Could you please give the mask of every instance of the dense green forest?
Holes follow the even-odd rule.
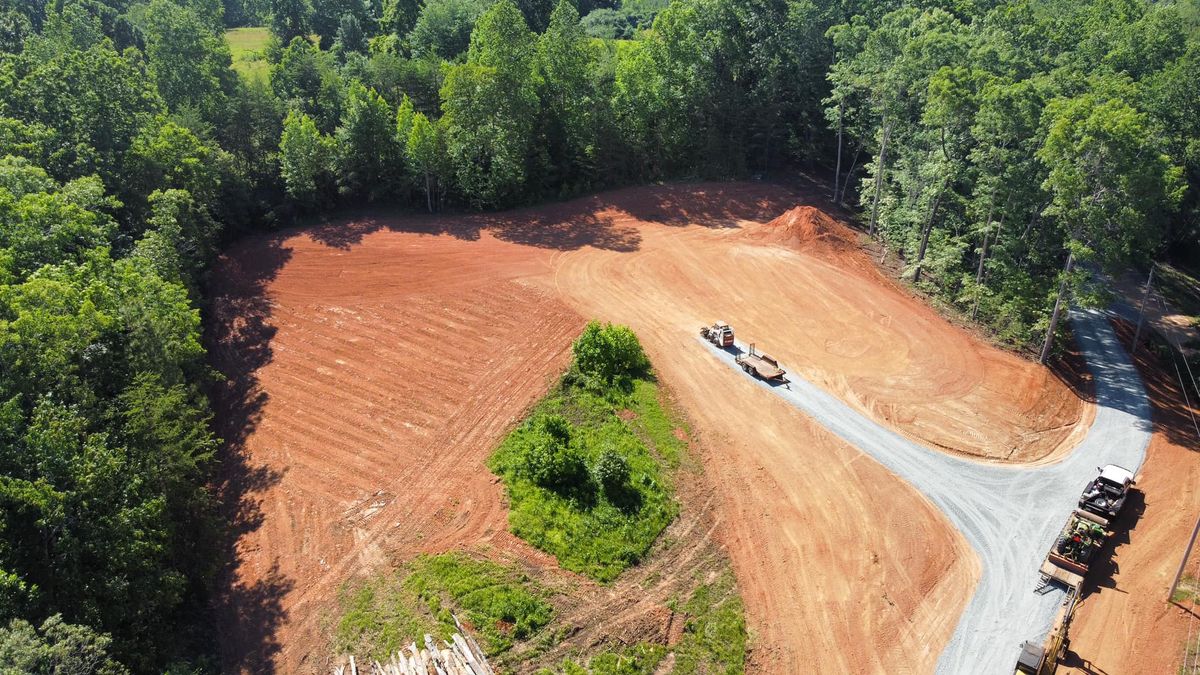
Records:
[[[1200,211],[1200,65],[1196,4],[1137,0],[897,1],[839,0],[497,0],[0,0],[0,668],[21,672],[184,672],[215,670],[210,609],[225,530],[212,492],[217,452],[206,389],[221,376],[207,367],[200,333],[208,267],[222,243],[252,230],[286,225],[305,215],[374,201],[412,210],[503,208],[619,185],[669,179],[808,175],[838,200],[858,206],[864,228],[905,261],[910,279],[1018,346],[1040,346],[1056,302],[1094,300],[1093,271],[1194,253]],[[269,25],[262,77],[233,70],[227,28]]]

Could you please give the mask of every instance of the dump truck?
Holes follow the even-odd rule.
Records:
[[[1109,519],[1116,518],[1124,504],[1134,481],[1134,476],[1132,472],[1121,466],[1111,464],[1098,469],[1099,474],[1084,490],[1078,503],[1079,508]]]
[[[735,357],[736,363],[746,372],[767,381],[786,382],[784,370],[780,368],[776,359],[764,353],[757,352],[754,344],[750,343],[748,352]]]
[[[726,323],[722,321],[718,321],[710,326],[704,326],[700,328],[700,336],[719,348],[728,348],[733,346],[735,339],[733,329]]]

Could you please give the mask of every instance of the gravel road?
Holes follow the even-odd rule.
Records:
[[[759,382],[812,417],[836,435],[867,454],[925,494],[964,535],[980,557],[982,572],[979,584],[938,664],[938,674],[1011,674],[1023,640],[1045,637],[1065,593],[1057,589],[1043,595],[1035,594],[1041,562],[1098,466],[1112,462],[1138,472],[1151,436],[1150,407],[1138,373],[1101,311],[1074,311],[1070,320],[1095,378],[1097,406],[1095,418],[1087,436],[1067,457],[1056,463],[1037,466],[1004,465],[970,460],[926,448],[876,423],[818,387],[797,377],[787,387]],[[734,350],[720,350],[704,342],[715,356],[735,368]]]

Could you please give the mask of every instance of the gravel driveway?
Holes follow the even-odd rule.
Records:
[[[831,431],[913,485],[941,509],[977,552],[982,566],[981,580],[938,664],[938,674],[1012,674],[1022,641],[1046,636],[1065,593],[1057,588],[1043,595],[1035,593],[1040,564],[1097,467],[1111,462],[1138,472],[1151,436],[1150,408],[1140,377],[1102,311],[1073,311],[1070,320],[1095,379],[1097,408],[1094,422],[1084,440],[1060,462],[1039,466],[1004,465],[971,460],[926,448],[873,421],[811,383],[795,377],[787,387],[758,382],[795,405]],[[735,368],[734,350],[724,351],[705,343],[715,356]]]

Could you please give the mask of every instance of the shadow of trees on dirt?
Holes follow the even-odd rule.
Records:
[[[281,599],[293,588],[294,582],[284,577],[275,564],[267,573],[248,583],[241,579],[240,539],[263,524],[260,494],[279,482],[283,473],[253,462],[245,443],[260,422],[268,396],[260,387],[255,372],[272,361],[271,341],[277,330],[270,322],[271,306],[265,288],[292,256],[274,237],[252,237],[233,247],[215,266],[205,339],[211,365],[224,377],[210,392],[216,414],[217,433],[223,440],[215,486],[226,528],[221,546],[221,569],[217,576],[213,609],[224,672],[271,672],[274,655],[282,648],[274,639],[275,630],[285,616]]]
[[[779,186],[748,187],[745,183],[697,183],[633,187],[567,201],[492,213],[444,212],[436,214],[398,213],[394,208],[378,207],[345,211],[303,223],[298,228],[323,245],[345,250],[359,244],[369,234],[383,230],[450,236],[469,241],[479,240],[484,229],[499,240],[523,245],[560,250],[574,250],[586,247],[622,252],[636,252],[641,246],[641,235],[633,220],[672,226],[695,225],[712,228],[733,228],[745,220],[768,221],[795,203],[796,195],[789,195],[790,190]]]

